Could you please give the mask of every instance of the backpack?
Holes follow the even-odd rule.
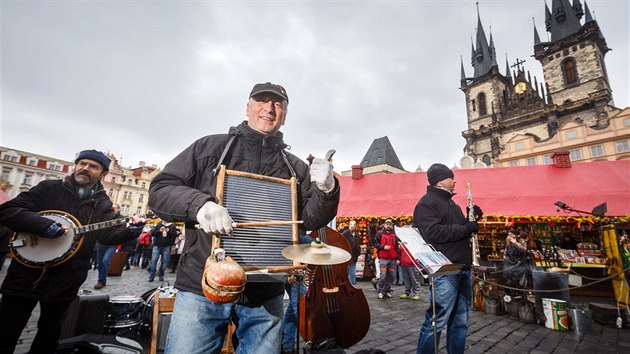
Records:
[[[140,234],[138,243],[143,246],[148,246],[150,243],[151,232],[148,230],[146,231],[144,231]]]

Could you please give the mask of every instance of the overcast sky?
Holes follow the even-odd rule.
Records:
[[[287,90],[290,102],[286,124],[282,129],[291,152],[304,159],[310,153],[321,157],[329,148],[336,148],[335,169],[339,173],[360,162],[373,140],[387,135],[405,169],[413,172],[419,165],[426,170],[433,161],[453,165],[460,160],[465,142],[460,133],[467,129],[464,94],[460,89],[460,54],[468,77],[474,73],[470,63],[471,37],[475,35],[477,16],[475,1],[158,1],[1,1],[0,6],[0,44],[1,58],[0,145],[70,161],[78,151],[93,148],[110,152],[122,159],[122,166],[137,166],[139,160],[162,167],[196,139],[209,134],[222,133],[245,119],[245,106],[253,83],[269,81],[282,84]],[[480,1],[479,8],[486,35],[493,34],[500,70],[505,74],[505,53],[512,65],[517,58],[526,60],[525,69],[544,82],[540,65],[533,57],[533,17],[542,41],[547,38],[544,22],[544,0]],[[629,13],[628,0],[592,0],[587,2],[610,48],[605,58],[616,107],[628,107]]]

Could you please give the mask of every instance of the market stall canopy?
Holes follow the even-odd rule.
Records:
[[[582,163],[573,163],[569,168],[560,168],[552,165],[454,170],[456,183],[454,200],[465,211],[467,201],[466,192],[466,182],[470,181],[474,203],[480,206],[486,215],[519,216],[575,216],[579,214],[558,210],[554,203],[560,201],[576,209],[590,212],[594,207],[607,202],[607,216],[623,216],[630,215],[630,160]],[[349,176],[340,177],[341,196],[337,217],[349,217],[411,216],[420,197],[425,194],[427,185],[426,171],[410,173],[366,175],[359,179],[353,179]]]

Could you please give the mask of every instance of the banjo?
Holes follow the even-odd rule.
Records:
[[[83,243],[83,234],[89,232],[124,224],[128,221],[126,218],[115,219],[107,221],[81,226],[80,222],[71,214],[57,210],[46,210],[37,213],[43,216],[61,224],[68,229],[65,234],[55,239],[46,238],[38,235],[26,232],[15,232],[9,245],[14,258],[20,263],[26,266],[34,268],[44,268],[56,266],[70,259],[79,250]]]

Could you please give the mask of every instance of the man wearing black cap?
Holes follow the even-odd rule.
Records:
[[[339,197],[338,183],[334,177],[332,163],[320,158],[315,158],[310,166],[287,151],[280,128],[285,122],[289,99],[286,91],[282,86],[268,82],[255,85],[250,93],[246,108],[247,120],[229,130],[228,134],[211,135],[199,139],[173,159],[152,182],[150,187],[149,206],[162,219],[170,222],[181,221],[186,222],[186,243],[177,268],[177,279],[175,285],[178,291],[166,345],[166,353],[219,353],[230,321],[237,323],[238,351],[245,353],[277,353],[281,351],[284,281],[275,281],[269,277],[259,283],[255,274],[248,275],[246,287],[235,303],[216,303],[205,297],[201,287],[204,265],[212,247],[212,234],[229,234],[232,230],[232,219],[226,208],[215,202],[216,186],[215,169],[224,164],[228,169],[287,179],[294,177],[298,180],[299,219],[305,222],[300,226],[307,230],[315,230],[327,224],[336,214]]]
[[[134,218],[130,227],[112,227],[90,232],[83,236],[68,232],[71,224],[64,225],[38,213],[47,210],[61,211],[70,215],[83,225],[92,224],[112,220],[114,216],[112,204],[100,181],[108,172],[110,160],[101,152],[94,150],[85,150],[78,154],[74,171],[62,180],[45,180],[11,200],[0,205],[0,222],[15,231],[27,233],[50,239],[73,237],[84,240],[79,248],[66,260],[47,267],[38,267],[26,266],[27,262],[13,259],[0,291],[3,295],[0,301],[0,353],[12,353],[23,329],[38,301],[41,309],[38,324],[38,330],[30,349],[30,353],[51,353],[55,352],[66,310],[77,295],[78,290],[87,277],[87,271],[91,268],[90,259],[95,243],[112,244],[123,243],[138,236],[142,228],[143,220]]]
[[[442,330],[446,327],[447,331],[447,353],[464,353],[468,318],[472,302],[472,280],[471,275],[472,253],[470,242],[471,235],[477,231],[477,222],[468,220],[464,215],[460,207],[452,201],[456,182],[453,171],[443,164],[435,163],[427,171],[428,184],[427,192],[419,201],[414,210],[414,226],[418,228],[425,241],[433,246],[437,251],[441,251],[452,263],[465,265],[457,274],[437,276],[434,279],[435,293],[435,310],[432,306],[433,292],[429,292],[429,307],[426,312],[425,319],[420,331],[417,353],[435,353],[432,319],[434,309],[435,311],[438,342]],[[474,206],[474,212],[477,220],[483,215],[480,207]]]

